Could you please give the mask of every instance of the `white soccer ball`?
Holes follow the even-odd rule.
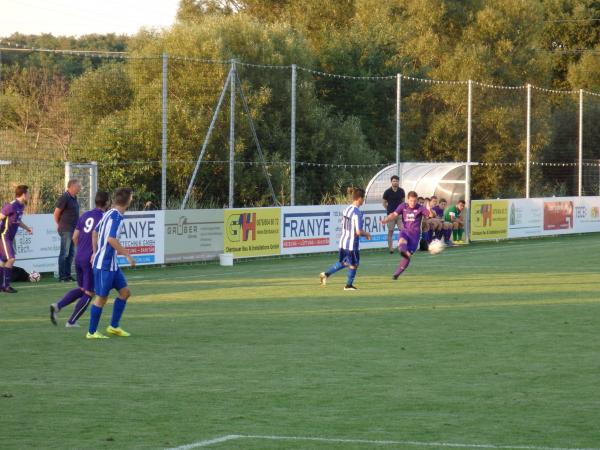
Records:
[[[41,279],[41,274],[35,271],[34,271],[29,274],[29,278],[30,282],[39,282]]]
[[[445,246],[445,245],[441,240],[435,239],[429,244],[429,245],[428,249],[430,254],[435,255],[440,253],[444,250]]]

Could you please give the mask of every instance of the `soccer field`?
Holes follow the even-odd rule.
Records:
[[[211,264],[126,270],[133,294],[121,324],[133,337],[94,341],[84,339],[89,314],[81,320],[82,329],[64,329],[70,310],[61,312],[59,327],[52,326],[47,316],[48,305],[59,298],[68,287],[47,279],[38,284],[16,285],[18,295],[0,295],[0,449],[150,449],[173,448],[249,449],[494,448],[533,449],[600,448],[600,279],[598,234],[472,245],[449,249],[437,256],[417,254],[407,272],[395,283],[390,277],[400,258],[383,252],[363,252],[356,283],[359,292],[344,292],[345,271],[334,275],[325,288],[318,285],[318,273],[335,261],[335,255],[244,261],[229,268]],[[107,327],[112,303],[102,317],[100,331]]]

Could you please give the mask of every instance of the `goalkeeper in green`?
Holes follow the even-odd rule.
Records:
[[[463,244],[464,222],[464,218],[462,215],[466,204],[464,200],[460,199],[456,205],[447,208],[444,212],[444,221],[452,223],[453,229],[452,227],[453,241],[454,243]]]

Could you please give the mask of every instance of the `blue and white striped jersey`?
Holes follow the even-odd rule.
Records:
[[[118,239],[119,230],[123,217],[117,209],[111,209],[105,213],[95,229],[98,235],[97,250],[92,266],[95,269],[101,269],[111,271],[115,271],[119,268],[117,260],[117,252],[108,242],[109,237]]]
[[[342,221],[342,233],[340,238],[339,247],[340,249],[349,250],[359,250],[359,237],[360,239],[359,231],[362,231],[364,226],[363,215],[359,208],[353,205],[349,205],[343,212]]]

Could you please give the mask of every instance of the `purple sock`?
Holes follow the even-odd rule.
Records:
[[[4,267],[0,267],[0,284],[1,284],[0,288],[3,289],[5,288],[5,281],[4,279],[5,269]]]
[[[425,232],[424,236],[427,243],[431,243],[433,236],[433,232],[430,230]]]
[[[394,274],[395,277],[397,277],[403,273],[406,269],[410,263],[410,258],[407,257],[403,255],[401,261],[396,270]]]
[[[12,268],[5,267],[4,270],[4,280],[3,287],[6,288],[10,287],[11,283],[12,273]]]
[[[60,310],[67,306],[75,301],[83,295],[83,291],[79,288],[75,288],[67,293],[65,295],[57,304],[58,309]]]
[[[448,229],[444,230],[444,238],[446,242],[449,242],[451,239],[452,233],[452,229]]]
[[[72,325],[84,314],[91,301],[91,297],[84,293],[83,295],[76,305],[73,312],[68,321]]]

